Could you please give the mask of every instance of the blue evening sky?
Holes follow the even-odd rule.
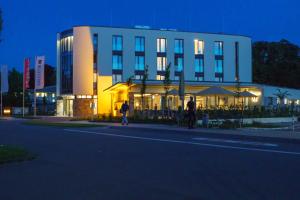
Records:
[[[182,1],[174,0],[88,0],[81,1],[68,0],[0,0],[0,7],[2,8],[4,16],[4,29],[1,36],[2,40],[0,44],[0,64],[7,64],[10,68],[15,67],[21,70],[24,57],[33,57],[37,55],[46,55],[46,63],[56,66],[56,33],[69,28],[75,25],[107,25],[131,27],[135,25],[146,25],[156,28],[174,28],[180,30],[206,32],[220,32],[246,35],[252,37],[253,41],[263,40],[270,41],[277,41],[283,38],[300,45],[300,0],[247,0],[186,0]]]

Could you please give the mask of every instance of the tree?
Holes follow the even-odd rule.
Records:
[[[253,44],[253,81],[256,83],[268,84],[277,86],[284,87],[300,88],[300,80],[299,76],[300,72],[300,59],[299,54],[300,50],[298,46],[284,39],[278,42],[257,42]]]
[[[164,109],[168,108],[169,107],[168,102],[168,95],[170,90],[170,86],[172,82],[171,83],[170,74],[171,63],[169,63],[166,68],[165,73],[165,77],[163,81],[164,88],[165,92],[164,97],[165,101],[164,102]]]
[[[277,91],[277,93],[273,94],[279,99],[279,103],[280,109],[282,109],[284,104],[284,99],[285,99],[289,96],[290,96],[289,92],[287,91],[280,91],[282,90],[278,88]]]
[[[141,102],[142,110],[144,110],[144,96],[146,91],[147,85],[146,81],[148,80],[148,68],[149,68],[147,64],[144,71],[144,75],[142,80],[142,84],[140,90],[141,98]]]
[[[22,106],[22,86],[23,82],[22,73],[18,72],[14,67],[11,71],[9,71],[8,79],[9,85],[9,89],[8,93],[4,96],[3,101],[4,106],[10,106],[8,107],[17,106]]]
[[[48,87],[46,86],[51,86],[56,85],[56,72],[55,68],[50,65],[46,64],[45,65],[45,69],[44,73],[46,74],[44,74],[45,80],[45,86]],[[35,78],[34,69],[31,69],[30,72],[30,82],[29,80],[30,89],[34,89],[34,82]]]

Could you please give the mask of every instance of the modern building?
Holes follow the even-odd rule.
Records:
[[[148,71],[147,89],[144,96],[144,106],[148,109],[161,109],[164,101],[167,101],[170,109],[177,109],[181,103],[177,94],[180,74],[183,70],[184,74],[186,99],[191,95],[196,97],[197,108],[209,108],[215,106],[228,106],[242,103],[248,106],[265,105],[264,92],[267,87],[252,83],[252,65],[251,38],[239,35],[186,32],[166,29],[151,29],[147,27],[140,26],[133,28],[101,27],[90,26],[77,26],[57,34],[57,97],[57,115],[64,116],[85,116],[93,114],[110,114],[117,115],[120,107],[124,100],[129,100],[131,113],[134,109],[141,109],[141,86],[146,67]],[[249,98],[236,99],[234,95],[197,95],[201,91],[214,86],[220,87],[230,92],[241,91],[246,91],[250,94]],[[165,92],[163,83],[169,63],[170,67],[171,91],[167,98],[163,97]],[[299,91],[294,100],[299,103],[300,97]],[[126,84],[129,78],[134,79],[131,85]]]

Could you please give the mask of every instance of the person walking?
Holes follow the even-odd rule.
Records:
[[[122,105],[120,111],[122,115],[122,125],[126,124],[127,126],[128,124],[128,120],[126,115],[128,110],[129,110],[129,107],[127,101],[125,101]]]
[[[190,129],[194,128],[195,114],[195,104],[193,100],[193,97],[190,97],[190,99],[188,103],[187,103],[188,119],[188,128]]]

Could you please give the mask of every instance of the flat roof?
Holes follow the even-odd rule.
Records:
[[[135,30],[145,30],[160,31],[175,32],[186,33],[203,34],[220,35],[233,36],[237,36],[249,38],[251,39],[251,37],[246,35],[236,34],[222,33],[221,31],[220,33],[214,32],[205,32],[189,31],[181,30],[170,28],[153,28],[149,26],[149,28],[145,28],[129,27],[123,26],[125,27],[119,26],[114,26],[96,25],[76,25],[72,27],[87,27],[104,28],[122,29]],[[71,29],[67,29],[61,32],[62,33],[66,31],[68,31]]]

